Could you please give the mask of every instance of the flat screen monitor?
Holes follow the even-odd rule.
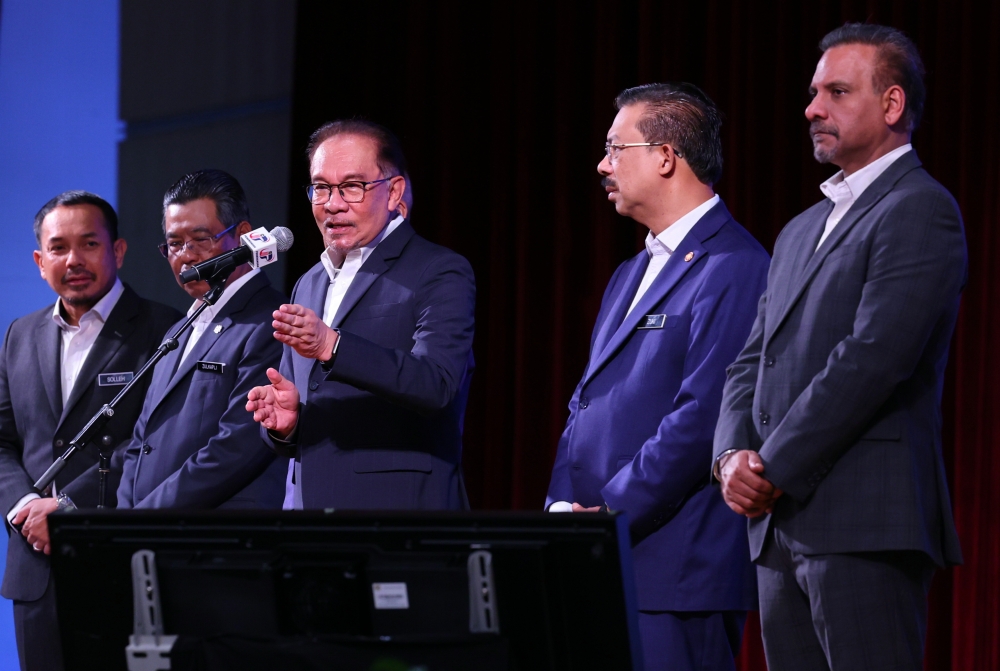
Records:
[[[621,514],[275,511],[189,512],[169,511],[76,511],[51,515],[52,560],[66,669],[126,669],[125,647],[133,630],[132,555],[142,549],[155,554],[164,633],[179,636],[172,654],[172,668],[307,669],[531,669],[568,671],[642,668],[627,519]]]

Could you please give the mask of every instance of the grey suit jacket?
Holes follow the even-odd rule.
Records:
[[[948,350],[967,273],[967,253],[961,216],[953,197],[924,170],[913,151],[899,158],[865,190],[817,251],[816,247],[833,204],[826,199],[793,219],[777,239],[766,291],[759,302],[757,319],[746,346],[729,371],[714,443],[716,456],[730,448],[758,450],[765,465],[765,476],[784,492],[772,514],[749,520],[751,557],[758,557],[771,524],[782,530],[795,551],[815,554],[883,550],[919,550],[939,565],[961,563],[961,553],[953,521],[941,451],[941,395]]]
[[[119,392],[122,385],[101,384],[100,373],[136,372],[156,350],[170,324],[180,316],[176,310],[141,298],[127,286],[113,309],[85,361],[66,404],[62,404],[60,364],[60,330],[52,320],[52,305],[14,321],[9,327],[0,354],[0,511],[4,516],[24,496],[32,491],[32,486],[96,412]],[[9,539],[6,568],[0,593],[9,599],[34,600],[42,596],[48,580],[49,560],[29,547],[22,537]],[[149,382],[148,378],[123,399],[105,430],[106,443],[116,446],[107,487],[109,506],[113,506],[121,470],[121,454],[131,434]],[[58,490],[67,493],[79,507],[96,507],[98,491],[98,452],[93,444],[75,455],[55,480]]]

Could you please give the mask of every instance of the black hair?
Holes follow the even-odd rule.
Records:
[[[326,123],[311,134],[307,147],[307,157],[311,161],[318,147],[327,140],[335,136],[345,134],[357,135],[369,138],[377,144],[376,163],[383,177],[409,174],[407,164],[399,138],[387,128],[375,122],[357,118],[336,120]]]
[[[59,194],[46,203],[35,216],[33,226],[36,240],[41,249],[41,232],[42,224],[46,216],[56,208],[62,206],[66,207],[78,205],[91,205],[96,207],[101,211],[104,224],[112,242],[118,240],[118,218],[116,212],[109,203],[102,198],[92,193],[80,190],[71,190]]]
[[[249,207],[244,190],[236,178],[224,171],[216,169],[204,169],[183,176],[166,191],[163,200],[164,213],[169,206],[175,204],[182,205],[198,199],[209,198],[215,203],[217,217],[222,224],[227,229],[250,219]],[[162,223],[165,232],[165,217]],[[236,236],[237,230],[231,233]]]
[[[925,68],[916,46],[910,38],[896,28],[874,24],[848,23],[823,36],[818,48],[823,52],[837,46],[855,44],[871,45],[875,47],[877,61],[875,65],[872,84],[877,93],[883,92],[893,85],[898,85],[903,89],[906,99],[903,119],[909,132],[916,131],[922,118],[926,99],[926,90],[924,82]]]
[[[720,130],[722,123],[722,116],[715,104],[701,89],[692,84],[681,82],[667,82],[642,85],[624,90],[616,97],[615,104],[617,109],[636,104],[646,104],[647,108],[636,126],[647,142],[660,142],[670,144],[686,161],[698,179],[703,183],[711,185],[721,179],[723,163]]]

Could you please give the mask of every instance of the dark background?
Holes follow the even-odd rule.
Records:
[[[999,3],[909,1],[725,2],[340,2],[262,0],[177,0],[171,3],[122,2],[122,118],[128,123],[120,155],[120,210],[128,239],[147,236],[142,248],[153,255],[160,195],[184,171],[213,166],[231,171],[246,185],[258,226],[288,223],[298,238],[285,260],[286,290],[318,257],[322,245],[303,192],[308,176],[304,149],[310,131],[336,117],[365,116],[396,130],[410,162],[415,199],[412,220],[417,232],[468,257],[478,280],[476,368],[465,428],[465,470],[470,498],[477,509],[540,509],[570,395],[585,365],[589,339],[603,290],[615,266],[639,250],[646,229],[613,213],[595,172],[619,90],[649,81],[684,80],[701,86],[727,115],[723,129],[725,170],[718,191],[735,217],[769,249],[786,221],[822,197],[817,185],[835,170],[813,161],[803,113],[820,37],[846,21],[871,21],[900,27],[915,40],[927,64],[928,109],[913,144],[928,170],[956,196],[966,221],[971,272],[955,337],[944,395],[944,451],[966,565],[938,575],[932,592],[927,669],[1000,669],[1000,497],[994,484],[1000,476],[998,402],[994,381],[1000,374],[995,306],[1000,280],[995,263],[1000,247],[992,225],[1000,213],[997,114],[1000,78]],[[764,669],[758,631],[752,619],[740,661],[742,669]],[[143,294],[153,295],[164,286],[142,263],[122,272]]]

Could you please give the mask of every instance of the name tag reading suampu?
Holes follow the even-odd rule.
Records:
[[[222,375],[224,371],[225,364],[220,362],[198,361],[196,364],[197,370]]]
[[[645,315],[636,328],[639,330],[650,329],[663,329],[666,321],[666,314],[652,314],[650,315]]]
[[[134,376],[134,372],[118,372],[114,373],[101,373],[98,377],[98,383],[100,387],[109,386],[123,386],[132,380]]]

